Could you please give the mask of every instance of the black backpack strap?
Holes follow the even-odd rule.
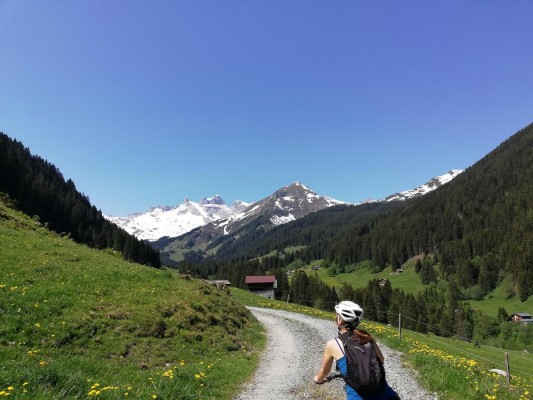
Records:
[[[340,340],[338,337],[334,339],[342,353],[343,353],[344,356],[345,354],[345,352],[344,347],[339,344],[339,340]],[[344,346],[344,341],[343,344]]]
[[[347,360],[348,363],[352,363],[353,361],[348,351],[346,351],[347,342],[351,339],[354,334],[353,331],[347,331],[343,333],[338,335],[338,339],[342,341],[344,349],[343,350],[344,355],[346,356]]]
[[[382,364],[384,364],[384,357],[379,347],[375,341],[373,340],[372,339],[371,343],[374,348],[375,352],[376,352],[376,356],[378,357]]]

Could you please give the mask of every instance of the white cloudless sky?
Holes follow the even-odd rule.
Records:
[[[323,195],[354,203],[369,198],[377,199],[417,186],[452,169],[466,169],[533,120],[533,4],[530,0],[504,1],[362,1],[282,0],[76,1],[37,2],[25,0],[0,0],[0,131],[22,142],[31,152],[51,162],[106,214],[125,215],[157,205],[177,205],[187,197],[193,201],[218,193],[228,204],[235,200],[256,201],[297,180]]]

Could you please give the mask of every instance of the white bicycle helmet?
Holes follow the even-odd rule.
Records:
[[[359,325],[362,321],[362,317],[364,312],[362,308],[357,304],[351,301],[343,301],[336,305],[335,310],[338,315],[348,324],[354,326]]]

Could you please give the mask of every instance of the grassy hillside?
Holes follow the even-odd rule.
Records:
[[[394,274],[391,273],[391,269],[387,268],[379,273],[374,273],[364,266],[348,273],[340,273],[330,277],[325,269],[312,270],[312,265],[320,265],[322,260],[318,260],[306,266],[305,270],[309,276],[315,274],[328,285],[339,289],[344,283],[349,284],[354,288],[365,288],[370,280],[384,278],[389,279],[393,288],[401,289],[406,293],[416,294],[424,290],[427,287],[421,283],[420,275],[415,272],[415,260],[410,260],[401,267],[405,272]],[[505,308],[508,313],[521,312],[527,312],[533,314],[533,296],[523,302],[516,296],[509,296],[508,289],[511,285],[509,276],[502,281],[498,287],[481,300],[467,300],[475,310],[476,309],[489,316],[496,317],[498,312],[499,306]]]
[[[507,288],[511,285],[510,281],[510,277],[507,277],[496,289],[484,297],[483,300],[469,300],[469,302],[473,308],[477,309],[487,315],[496,316],[499,307],[505,308],[508,313],[522,312],[526,312],[533,315],[533,296],[530,296],[527,300],[523,302],[516,296],[509,297]]]
[[[344,283],[349,284],[354,288],[362,288],[367,286],[368,280],[386,278],[390,280],[393,287],[402,290],[407,293],[411,293],[415,294],[424,289],[420,280],[419,275],[415,272],[414,265],[405,264],[404,268],[404,272],[393,275],[391,269],[387,268],[379,273],[373,273],[366,267],[359,268],[352,272],[346,273],[340,273],[330,277],[325,269],[320,269],[316,271],[311,269],[311,265],[320,265],[320,262],[314,262],[305,270],[310,274],[316,273],[325,283],[336,288],[341,287]]]
[[[242,382],[253,370],[257,362],[257,355],[252,349],[263,344],[261,329],[249,312],[226,291],[220,291],[199,281],[186,279],[172,272],[125,262],[120,255],[92,249],[51,233],[26,216],[13,210],[0,201],[0,357],[0,395],[8,394],[13,398],[52,399],[96,397],[100,398],[187,399],[207,398],[231,399]]]
[[[462,400],[493,399],[507,399],[522,400],[531,399],[533,394],[533,355],[526,352],[508,351],[511,374],[511,381],[509,385],[506,378],[490,371],[492,369],[505,370],[505,352],[500,349],[487,346],[477,347],[470,343],[459,340],[439,337],[431,334],[422,334],[404,329],[400,338],[398,329],[389,325],[384,325],[365,320],[361,327],[371,333],[378,341],[404,353],[404,360],[407,366],[415,370],[421,383],[428,391],[437,393],[441,399]],[[334,313],[268,299],[252,295],[248,292],[237,289],[231,289],[235,297],[245,304],[260,307],[280,309],[301,313],[320,318],[331,320],[333,333]]]

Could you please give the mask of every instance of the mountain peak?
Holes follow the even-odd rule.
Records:
[[[200,204],[206,205],[209,204],[213,204],[224,205],[225,203],[223,199],[218,195],[218,194],[214,196],[209,198],[203,197],[200,200]]]

